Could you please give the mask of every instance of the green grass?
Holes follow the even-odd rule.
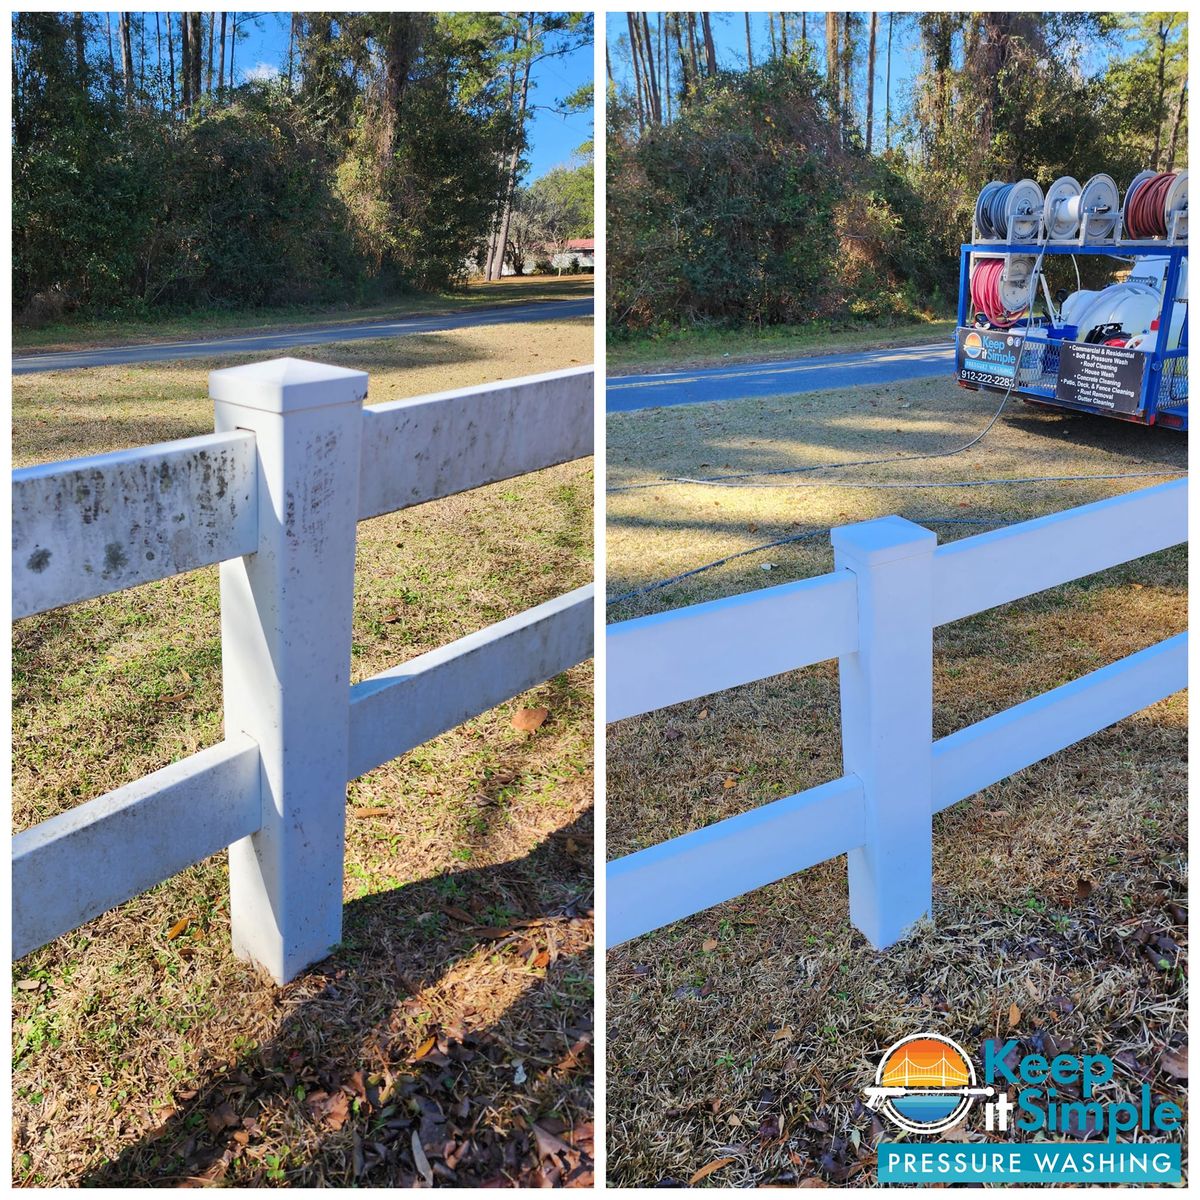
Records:
[[[817,322],[798,326],[785,325],[754,328],[691,327],[624,339],[611,339],[607,348],[607,368],[609,375],[656,369],[701,367],[729,362],[765,360],[936,341],[949,336],[956,324],[953,318],[914,318],[910,320]]]
[[[531,1120],[578,1148],[591,1136],[590,1060],[585,1041],[570,1070],[556,1068],[591,1031],[591,918],[592,689],[590,664],[583,664],[348,784],[344,941],[332,957],[282,990],[230,953],[227,856],[215,855],[22,959],[13,969],[15,1181],[47,1186],[175,1184],[411,1185],[415,1174],[409,1117],[453,1082],[454,1099],[471,1098],[466,1116],[449,1114],[444,1139],[427,1133],[426,1151],[440,1165],[448,1140],[464,1142],[456,1179],[469,1186],[509,1173],[524,1181],[539,1167]],[[22,830],[222,739],[218,570],[208,568],[18,621],[13,654],[13,826]],[[592,463],[583,460],[361,523],[358,534],[351,663],[353,682],[567,591],[592,577]],[[204,361],[21,376],[14,381],[14,459],[31,463],[203,433],[213,428]],[[594,341],[590,319],[524,325],[519,343],[502,326],[312,349],[310,355],[370,371],[372,400],[378,401],[589,362]],[[305,1097],[354,1094],[345,1124],[323,1122]],[[534,735],[512,727],[520,706],[549,708],[550,717]],[[502,941],[478,932],[509,912],[513,934]],[[414,1065],[415,1048],[436,1035],[439,1051]]]
[[[1180,692],[949,808],[934,819],[934,920],[888,951],[873,952],[849,921],[845,859],[831,860],[622,945],[608,954],[607,1170],[614,1187],[684,1183],[707,1164],[729,1159],[705,1186],[868,1186],[875,1182],[875,1143],[893,1131],[874,1123],[860,1102],[884,1047],[917,1029],[943,1032],[978,1054],[983,1039],[1011,1033],[1026,1045],[1089,1046],[1120,1064],[1107,1099],[1136,1100],[1144,1074],[1161,1097],[1186,1104],[1185,1085],[1159,1066],[1186,1041],[1187,696]],[[667,480],[947,451],[980,432],[999,400],[935,379],[611,415],[608,419],[608,486],[653,485],[607,496],[607,588],[612,596],[788,535],[816,531],[820,536],[758,552],[609,608],[610,620],[635,617],[824,574],[834,568],[827,529],[898,512],[934,529],[942,542],[1156,483],[1156,479],[1101,480],[1104,473],[1187,470],[1187,441],[1165,430],[1011,405],[986,438],[966,453],[856,469],[748,479],[720,489]],[[843,775],[838,671],[832,660],[608,726],[606,853],[617,858]],[[1187,550],[1182,545],[939,628],[934,635],[934,736],[940,738],[1183,630],[1187,622]],[[945,483],[1046,475],[1084,475],[1093,479],[970,488],[858,489],[865,482]],[[980,1148],[1005,1137],[972,1120],[970,1138]]]
[[[442,313],[458,310],[552,299],[571,299],[592,295],[593,276],[577,276],[510,278],[492,283],[478,282],[459,290],[436,293],[414,293],[371,305],[298,305],[264,308],[198,310],[186,314],[170,313],[140,318],[71,318],[35,327],[13,326],[13,353],[69,350],[151,340],[168,340],[286,329],[316,323],[347,323],[403,316]]]

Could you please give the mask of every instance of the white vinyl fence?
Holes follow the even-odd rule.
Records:
[[[843,777],[610,862],[607,874],[607,944],[615,945],[839,855],[847,853],[851,920],[876,948],[892,945],[932,910],[932,814],[1186,687],[1186,633],[1177,636],[938,740],[932,738],[932,635],[935,627],[1186,541],[1187,482],[1178,480],[937,547],[934,533],[896,516],[834,529],[835,570],[827,575],[616,624],[607,630],[607,721],[615,721],[823,661],[840,660]]]
[[[341,940],[346,783],[351,779],[592,656],[593,588],[577,590],[351,687],[349,677],[356,529],[358,521],[592,454],[593,370],[589,367],[366,407],[367,374],[288,358],[211,373],[217,432],[203,437],[16,471],[13,476],[13,611],[17,618],[220,562],[225,741],[17,835],[13,843],[13,953],[16,958],[228,846],[234,950],[285,983]]]

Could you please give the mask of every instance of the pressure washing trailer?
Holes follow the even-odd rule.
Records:
[[[1144,171],[1129,184],[1122,205],[1116,183],[1109,175],[1095,175],[1082,186],[1072,177],[1057,179],[1045,194],[1034,180],[987,183],[976,201],[971,242],[961,246],[956,377],[962,387],[1019,395],[1028,403],[1187,430],[1187,173]],[[1078,257],[1109,256],[1127,276],[1097,291],[1079,286]],[[1043,270],[1047,258],[1073,258],[1077,290],[1052,295]],[[1033,311],[1039,299],[1045,306],[1041,316]]]

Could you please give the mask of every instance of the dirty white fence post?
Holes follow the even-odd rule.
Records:
[[[210,382],[218,433],[243,428],[256,434],[258,477],[258,551],[220,565],[225,736],[244,732],[259,745],[263,824],[258,833],[233,843],[229,851],[233,950],[263,967],[281,984],[326,955],[340,941],[349,720],[350,640],[364,399],[367,374],[288,358],[212,372]]]
[[[858,650],[839,659],[844,770],[862,781],[866,808],[866,841],[848,856],[851,921],[877,949],[893,944],[930,911],[932,891],[932,581],[936,534],[899,517],[889,517],[835,529],[832,533],[836,567],[851,570],[857,578]]]

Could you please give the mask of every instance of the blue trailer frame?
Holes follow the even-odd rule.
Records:
[[[1011,390],[1031,404],[1088,413],[1181,430],[1187,430],[1187,379],[1188,337],[1185,319],[1178,348],[1171,350],[1164,348],[1177,296],[1181,264],[1187,257],[1187,245],[1143,241],[1086,245],[1063,243],[965,243],[961,245],[957,325],[959,329],[974,329],[970,292],[970,267],[972,254],[993,257],[1019,255],[1027,257],[1072,255],[1123,258],[1166,258],[1168,262],[1159,317],[1162,333],[1154,349],[1148,352],[1139,406],[1135,413],[1113,412],[1095,406],[1058,399],[1056,393],[1059,353],[1062,342],[1051,334],[1045,344],[1041,377],[1035,382],[1015,383]],[[1004,392],[1006,387],[957,380],[962,387]],[[1041,329],[1045,327],[1028,317],[1016,322],[1012,329]],[[959,373],[956,355],[955,376]]]

